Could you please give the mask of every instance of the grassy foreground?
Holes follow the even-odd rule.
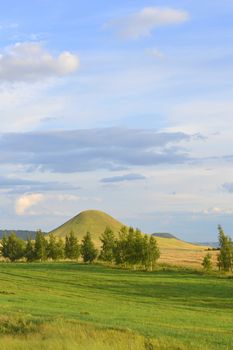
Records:
[[[168,339],[157,340],[155,339],[149,339],[144,336],[128,330],[122,330],[102,328],[87,324],[81,324],[74,321],[65,321],[61,319],[51,322],[46,322],[42,323],[42,320],[34,320],[27,318],[20,318],[16,316],[9,318],[2,318],[0,322],[5,325],[4,330],[7,333],[0,338],[0,346],[1,350],[59,350],[147,350],[157,349],[164,350],[169,349],[173,350],[178,349],[185,349],[182,343]]]
[[[225,277],[207,276],[187,271],[159,271],[151,273],[113,269],[101,266],[66,263],[5,264],[0,264],[0,304],[0,349],[60,349],[121,350],[134,349],[138,350],[171,349],[233,349],[233,279]]]

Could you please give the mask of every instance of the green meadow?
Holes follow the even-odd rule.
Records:
[[[140,350],[179,349],[233,349],[233,280],[230,276],[207,275],[190,270],[160,269],[154,272],[131,271],[107,267],[99,265],[90,265],[71,263],[0,263],[0,350],[19,349],[82,349]]]

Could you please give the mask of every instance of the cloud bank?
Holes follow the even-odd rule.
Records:
[[[158,132],[151,130],[114,128],[104,128],[102,129],[92,129],[68,131],[46,132],[18,133],[9,133],[0,135],[0,164],[20,165],[25,167],[29,171],[39,170],[40,171],[48,171],[62,173],[69,173],[83,171],[89,171],[101,169],[115,170],[126,169],[133,166],[149,166],[161,164],[176,164],[186,162],[190,160],[186,150],[178,143],[191,140],[192,136],[179,132]]]

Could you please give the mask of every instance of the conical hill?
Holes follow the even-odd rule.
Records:
[[[79,239],[83,239],[82,238],[88,230],[92,234],[92,238],[96,241],[99,240],[100,235],[102,234],[107,227],[112,228],[113,232],[118,233],[123,224],[115,219],[111,216],[101,211],[93,210],[87,210],[80,213],[52,231],[50,232],[57,236],[63,238],[72,230]]]

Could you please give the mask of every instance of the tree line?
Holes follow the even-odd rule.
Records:
[[[65,242],[51,233],[47,238],[40,230],[36,232],[35,241],[28,237],[26,241],[22,240],[14,233],[3,237],[1,251],[3,257],[13,261],[24,259],[28,262],[53,260],[56,261],[64,259],[75,260],[82,258],[83,262],[90,263],[97,259],[110,263],[121,265],[142,266],[152,270],[160,255],[160,253],[155,237],[142,234],[140,230],[126,227],[122,227],[117,237],[111,229],[107,227],[100,237],[101,246],[99,252],[95,246],[91,235],[88,231],[80,243],[72,230],[65,238]]]

